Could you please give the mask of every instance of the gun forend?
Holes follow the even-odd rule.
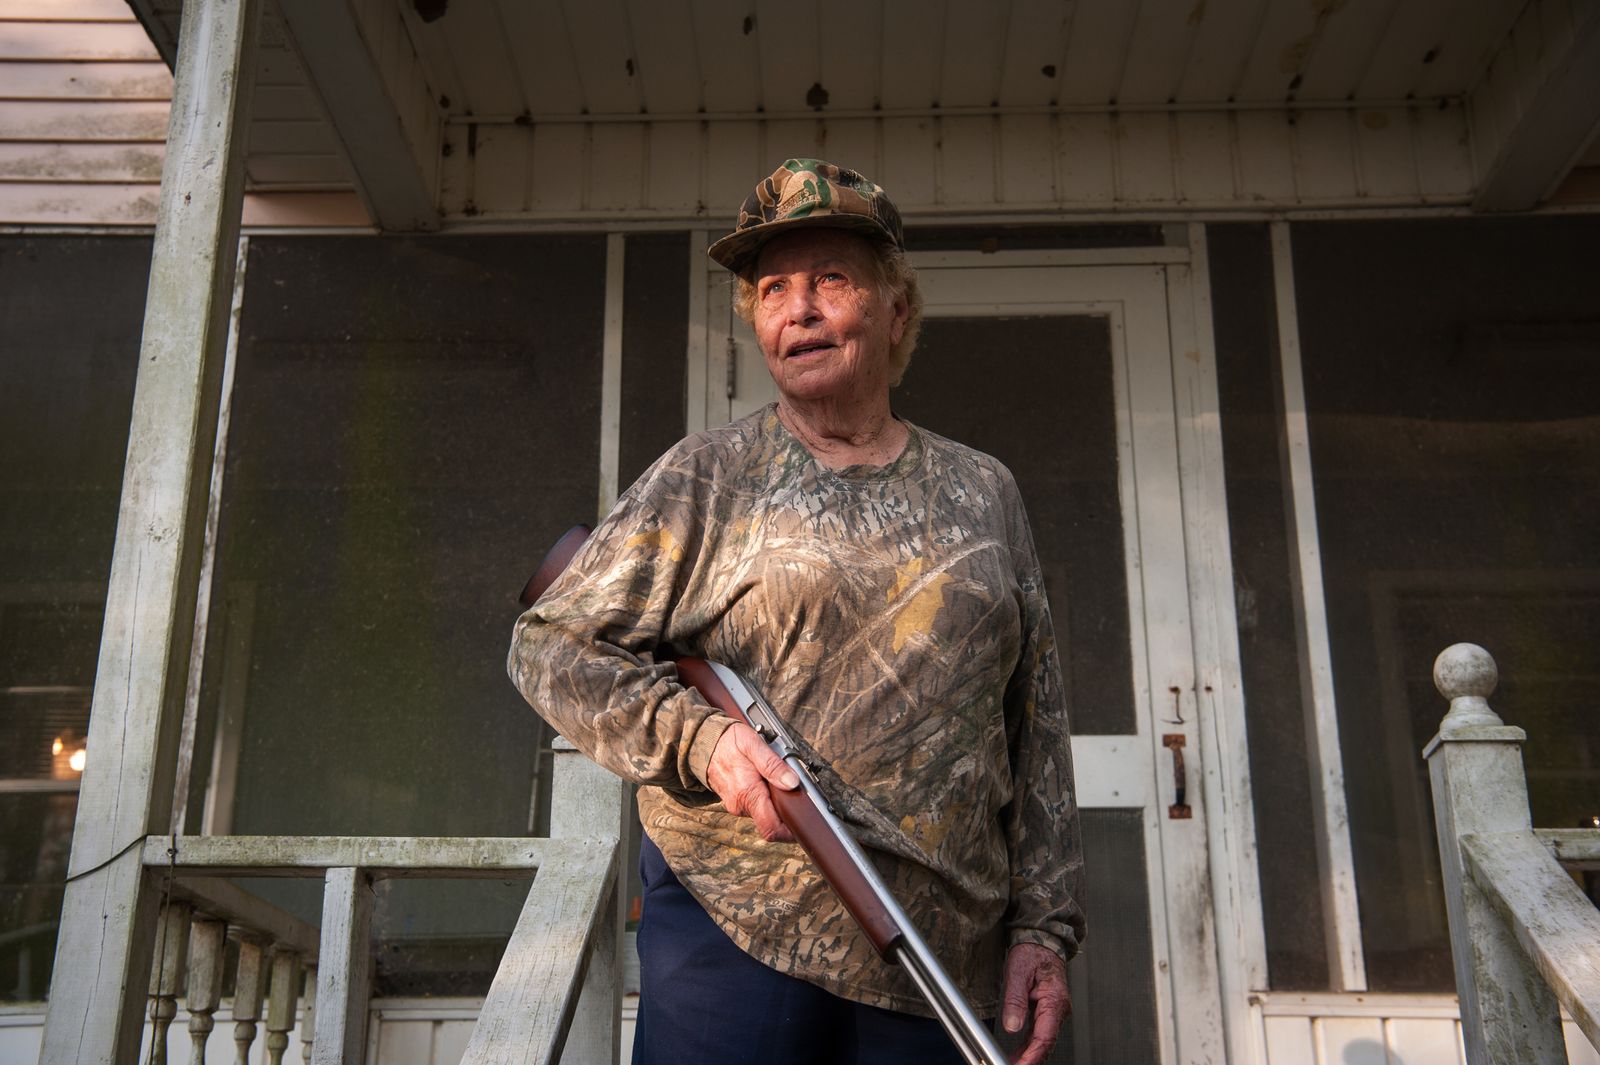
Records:
[[[770,792],[781,819],[815,863],[879,954],[893,962],[892,948],[904,936],[899,924],[884,906],[810,796],[803,788],[790,791],[773,788]],[[701,658],[679,658],[676,663],[680,678],[695,688],[714,706],[727,716],[753,727],[754,723],[719,679],[710,663]]]

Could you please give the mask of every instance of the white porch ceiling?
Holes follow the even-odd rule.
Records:
[[[820,0],[579,0],[534,4],[516,0],[451,0],[443,18],[424,24],[409,3],[402,4],[406,26],[451,117],[578,116],[808,115],[816,113],[1036,108],[1181,107],[1461,98],[1473,87],[1522,8],[1525,0],[1023,0],[977,3],[966,0]]]
[[[268,6],[248,169],[255,187],[329,188],[352,182],[387,229],[426,228],[449,221],[730,217],[745,189],[785,154],[827,154],[884,180],[906,169],[913,186],[906,214],[1170,211],[1466,204],[1520,210],[1548,198],[1580,158],[1600,119],[1600,94],[1587,91],[1600,66],[1600,6],[1593,0],[817,0],[447,0],[442,17],[424,22],[416,0],[274,0]],[[169,58],[181,0],[128,0]],[[365,47],[361,56],[327,46],[340,35]],[[383,108],[387,139],[368,128]]]

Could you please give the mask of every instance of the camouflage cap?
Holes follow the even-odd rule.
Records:
[[[735,230],[712,244],[707,253],[717,263],[747,279],[755,267],[759,250],[768,239],[789,229],[810,225],[851,229],[868,238],[905,248],[900,214],[882,188],[855,171],[816,159],[787,159],[773,174],[761,181],[742,205]]]

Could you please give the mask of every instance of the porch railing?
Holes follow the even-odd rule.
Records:
[[[1466,1055],[1469,1065],[1563,1065],[1567,1059],[1558,1007],[1566,1008],[1588,1040],[1600,1050],[1600,912],[1574,882],[1568,870],[1600,870],[1600,829],[1532,829],[1521,751],[1525,731],[1504,724],[1486,701],[1498,681],[1497,665],[1483,647],[1457,643],[1443,652],[1435,663],[1433,680],[1451,707],[1423,754],[1429,764]]]
[[[164,895],[149,993],[151,1065],[172,1061],[169,1044],[180,998],[187,1009],[192,1064],[203,1065],[221,996],[225,937],[239,941],[233,1013],[235,1047],[208,1059],[246,1061],[264,1020],[269,1065],[281,1065],[298,1014],[303,1053],[309,1065],[360,1065],[366,1054],[370,991],[372,884],[380,878],[533,878],[528,895],[462,1061],[466,1065],[530,1065],[560,1061],[614,1065],[617,1061],[621,986],[621,921],[626,892],[618,889],[628,792],[619,782],[567,747],[556,759],[551,838],[289,837],[253,836],[147,837],[141,861]],[[241,877],[320,877],[324,882],[321,931],[228,882]]]

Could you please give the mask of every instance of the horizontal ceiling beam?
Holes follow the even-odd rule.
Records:
[[[1519,211],[1535,208],[1555,190],[1600,128],[1600,3],[1569,3],[1564,0],[1533,0],[1525,8],[1469,99],[1473,140],[1481,178],[1472,206],[1479,211]]]
[[[356,179],[357,190],[379,227],[391,231],[432,230],[440,224],[437,204],[439,147],[442,123],[433,103],[433,98],[394,4],[367,5],[369,19],[393,19],[394,26],[366,26],[347,0],[277,0],[283,21],[311,86],[319,98]],[[375,55],[366,42],[387,41],[394,45]]]

